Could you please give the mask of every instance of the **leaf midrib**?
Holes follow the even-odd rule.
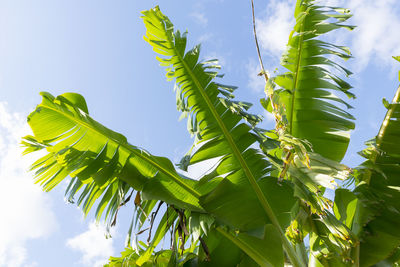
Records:
[[[293,134],[293,119],[295,103],[295,100],[297,88],[299,77],[300,68],[300,64],[302,56],[301,52],[303,48],[303,34],[299,34],[304,31],[305,17],[302,23],[301,28],[301,29],[298,35],[299,36],[298,53],[297,61],[296,66],[295,78],[293,82],[292,93],[291,110],[289,126],[289,134]],[[307,16],[307,15],[308,14],[304,15]]]

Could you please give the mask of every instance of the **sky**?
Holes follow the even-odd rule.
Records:
[[[106,239],[104,226],[94,224],[92,213],[85,219],[77,207],[64,201],[65,182],[49,193],[42,192],[39,186],[33,184],[32,174],[26,171],[33,157],[21,157],[20,138],[30,132],[25,118],[41,100],[38,92],[47,91],[55,95],[67,92],[79,92],[86,98],[91,116],[108,127],[125,135],[132,144],[143,147],[155,155],[166,156],[176,162],[185,154],[192,142],[186,131],[186,123],[178,120],[180,114],[176,111],[173,83],[165,81],[165,71],[160,67],[151,48],[143,39],[145,30],[139,13],[156,5],[173,21],[177,29],[189,30],[189,46],[202,43],[202,59],[219,58],[225,76],[221,82],[239,86],[236,95],[238,99],[254,103],[253,113],[264,114],[258,102],[263,96],[263,79],[257,76],[259,69],[252,31],[250,1],[207,0],[187,1],[171,0],[167,1],[97,0],[78,1],[44,0],[0,0],[0,212],[0,266],[101,266],[110,255],[117,256],[122,250],[132,210],[131,206],[122,209],[117,226],[112,231],[113,239]],[[343,64],[355,73],[349,80],[358,99],[349,102],[356,108],[350,112],[357,118],[348,152],[343,162],[354,168],[362,159],[355,153],[363,148],[363,142],[375,136],[385,113],[381,98],[391,99],[399,83],[397,72],[400,67],[390,56],[400,55],[400,2],[396,0],[327,0],[321,2],[350,8],[355,15],[350,22],[358,26],[353,32],[342,30],[326,37],[337,44],[349,46],[355,57]],[[264,63],[271,73],[277,66],[294,22],[293,14],[294,1],[284,0],[255,0],[258,31]],[[273,128],[273,124],[268,114],[261,127]]]

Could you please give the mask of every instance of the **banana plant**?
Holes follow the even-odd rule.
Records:
[[[84,96],[74,93],[66,93],[56,97],[46,92],[41,93],[43,100],[27,118],[34,135],[24,137],[22,143],[26,148],[25,153],[44,151],[44,155],[31,165],[37,182],[48,192],[62,181],[67,180],[66,198],[80,206],[86,216],[94,206],[97,221],[104,220],[109,227],[115,225],[119,210],[133,198],[135,208],[128,234],[127,249],[118,257],[111,257],[108,266],[281,266],[288,265],[294,266],[383,266],[398,264],[400,259],[400,207],[397,203],[400,195],[398,139],[400,132],[400,90],[391,103],[384,101],[388,111],[377,136],[362,153],[367,159],[362,165],[352,169],[340,163],[347,149],[350,130],[354,129],[354,118],[347,110],[352,107],[342,97],[355,98],[350,86],[343,77],[352,73],[337,62],[334,58],[349,59],[351,55],[348,48],[324,41],[323,34],[342,28],[353,30],[353,26],[344,24],[351,16],[348,9],[322,6],[311,0],[298,0],[295,9],[296,24],[289,38],[287,50],[282,57],[282,65],[287,71],[274,77],[266,76],[265,98],[261,99],[262,106],[275,117],[276,125],[274,129],[263,130],[257,126],[262,118],[248,112],[252,104],[235,100],[233,93],[237,87],[222,84],[217,60],[200,61],[200,45],[187,50],[187,33],[176,30],[168,17],[158,7],[142,12],[142,18],[146,28],[145,38],[156,54],[161,66],[165,67],[167,80],[175,82],[177,108],[187,120],[188,130],[194,138],[193,146],[175,166],[168,158],[153,155],[144,149],[130,143],[124,136],[105,127],[90,116]],[[208,162],[212,159],[216,162],[205,175],[196,180],[186,177],[181,170],[187,170],[190,165]],[[157,246],[168,235],[172,247],[157,251]],[[336,189],[334,201],[324,194],[327,188]],[[339,186],[336,181],[347,181],[351,186]],[[157,226],[153,224],[158,213],[162,217]],[[148,232],[147,244],[139,235]]]
[[[356,186],[352,192],[343,189],[341,193],[343,196],[337,200],[338,204],[338,213],[342,217],[342,221],[346,217],[347,222],[352,231],[359,236],[359,247],[357,247],[357,252],[359,256],[359,261],[361,266],[369,266],[376,264],[379,266],[396,266],[400,263],[399,252],[400,241],[399,220],[399,213],[400,209],[399,205],[400,187],[399,170],[400,157],[399,153],[400,113],[400,86],[397,90],[391,103],[384,99],[383,103],[388,110],[379,131],[376,137],[366,143],[367,147],[360,154],[367,160],[359,166],[358,166],[354,175]],[[344,212],[343,208],[349,208],[348,213]],[[399,56],[394,59],[400,60]]]

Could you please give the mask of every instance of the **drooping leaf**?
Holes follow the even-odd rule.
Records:
[[[66,191],[67,199],[73,202],[76,195],[78,205],[82,206],[84,213],[88,213],[97,200],[99,200],[96,215],[98,220],[103,214],[110,224],[117,211],[127,196],[133,189],[143,192],[144,198],[162,200],[168,203],[201,211],[198,201],[200,194],[194,189],[196,182],[180,176],[175,170],[171,162],[165,158],[153,156],[144,150],[129,144],[124,136],[105,127],[91,118],[85,111],[87,107],[83,97],[77,94],[69,93],[55,97],[48,93],[42,93],[43,101],[28,117],[28,122],[33,131],[34,136],[25,137],[23,144],[27,147],[26,152],[31,152],[46,148],[47,154],[33,163],[31,169],[35,171],[35,181],[43,186],[44,190],[48,191],[52,189],[68,176],[72,177]]]

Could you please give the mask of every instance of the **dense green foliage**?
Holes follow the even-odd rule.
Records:
[[[400,239],[400,182],[399,178],[400,94],[399,89],[391,103],[384,101],[388,111],[377,137],[367,143],[368,147],[361,154],[367,159],[362,165],[352,169],[340,163],[347,149],[350,130],[354,128],[353,116],[346,110],[351,107],[343,98],[354,98],[351,87],[342,77],[352,73],[335,62],[334,58],[349,59],[351,55],[348,48],[323,41],[319,36],[337,29],[354,27],[342,24],[351,17],[347,9],[318,6],[313,0],[298,0],[295,11],[296,24],[289,38],[287,49],[282,58],[282,66],[288,71],[267,79],[265,87],[266,98],[261,100],[263,107],[274,115],[276,122],[275,129],[264,130],[257,127],[260,117],[247,112],[251,104],[235,100],[233,94],[236,87],[220,84],[217,61],[199,62],[200,47],[186,50],[187,34],[175,31],[172,23],[157,7],[143,12],[143,20],[147,30],[145,39],[157,54],[160,65],[166,67],[167,79],[175,81],[178,109],[188,121],[188,131],[195,137],[193,146],[177,166],[183,170],[196,163],[204,163],[211,159],[219,159],[211,171],[198,180],[186,178],[167,158],[156,156],[128,142],[124,136],[105,127],[90,117],[85,100],[80,94],[68,93],[55,97],[48,93],[42,93],[43,101],[27,118],[35,136],[26,136],[23,141],[27,153],[45,149],[47,154],[31,165],[37,181],[48,192],[67,177],[71,177],[66,195],[70,201],[76,201],[86,214],[96,205],[96,220],[104,219],[109,226],[114,226],[118,211],[135,194],[136,209],[129,234],[152,230],[156,213],[162,213],[161,220],[147,244],[133,237],[120,257],[111,257],[108,266],[280,266],[288,263],[297,266],[382,266],[398,264]],[[171,249],[155,252],[156,247],[170,230]],[[326,188],[336,189],[334,202],[324,196]],[[337,188],[335,180],[347,181],[350,186]]]

